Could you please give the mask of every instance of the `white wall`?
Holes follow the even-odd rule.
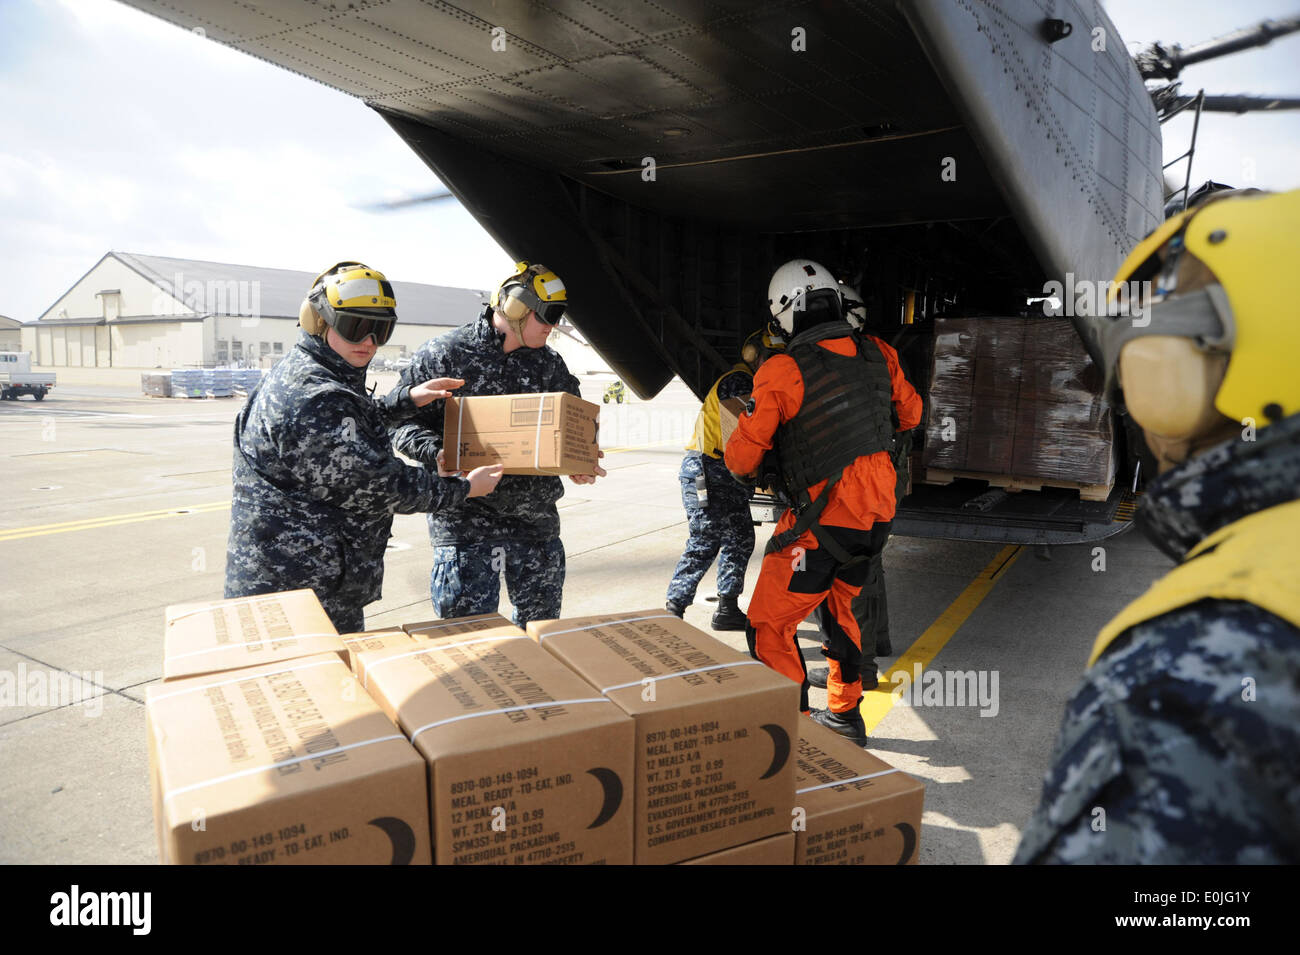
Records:
[[[194,314],[184,304],[166,293],[153,283],[114,258],[108,257],[103,260],[48,309],[40,318],[58,318],[64,310],[68,318],[102,318],[105,312],[104,297],[95,295],[101,290],[120,289],[120,315],[130,316]],[[109,316],[115,318],[116,297],[109,297]]]
[[[197,357],[197,351],[193,356],[186,352],[185,323],[164,322],[141,324],[119,324],[111,326],[113,338],[113,366],[150,369],[179,367],[193,362]],[[196,329],[199,323],[192,323]]]

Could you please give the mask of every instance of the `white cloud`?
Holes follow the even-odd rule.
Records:
[[[21,264],[25,282],[0,289],[0,312],[28,320],[36,317],[108,249],[316,271],[343,257],[360,257],[398,279],[486,289],[510,271],[511,260],[462,207],[452,201],[383,214],[359,211],[359,204],[431,192],[437,179],[381,118],[358,100],[187,31],[131,7],[107,0],[0,0],[0,99],[6,103],[6,136],[0,147],[0,258]],[[1300,118],[1293,115],[1204,117],[1192,185],[1209,177],[1244,185],[1252,161],[1258,185],[1280,189],[1300,186]],[[1126,41],[1145,44],[1153,40],[1196,42],[1257,20],[1292,12],[1293,2],[1253,0],[1220,7],[1207,0],[1154,4],[1115,0],[1106,7]],[[1295,64],[1300,39],[1292,36],[1265,48],[1190,68],[1184,77],[1193,91],[1300,94]],[[1176,120],[1165,129],[1167,159],[1186,147],[1185,120]]]
[[[362,257],[396,279],[483,288],[509,273],[511,261],[464,210],[451,203],[384,215],[359,211],[354,206],[386,197],[417,194],[438,188],[435,177],[378,116],[361,102],[120,4],[100,0],[3,0],[0,4],[0,50],[19,54],[0,58],[0,95],[7,103],[7,128],[14,132],[0,148],[0,257],[24,263],[25,283],[0,290],[0,313],[33,320],[106,251],[115,250],[316,271],[344,257]],[[323,117],[349,137],[327,146]]]

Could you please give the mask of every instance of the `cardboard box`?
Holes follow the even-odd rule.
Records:
[[[748,396],[724,399],[719,403],[720,437],[722,447],[725,451],[726,445],[738,424],[740,416],[746,412]]]
[[[440,864],[631,864],[633,857],[633,722],[623,712],[515,628],[433,640],[418,652],[380,661],[367,670],[369,690],[383,708],[396,713],[398,723],[428,763],[435,860]]]
[[[408,634],[429,639],[445,636],[482,631],[505,626],[512,626],[511,621],[500,614],[492,613],[455,618],[439,619],[420,622],[403,624],[402,629]]]
[[[269,662],[284,661],[327,651],[346,659],[346,650],[328,616],[311,589],[201,603],[177,604],[166,608],[163,672],[164,681],[243,668]]]
[[[444,443],[446,466],[453,470],[468,470],[480,466],[500,463],[505,465],[505,473],[516,475],[553,475],[592,474],[598,462],[598,419],[600,406],[561,392],[540,394],[447,398],[444,413]]]
[[[327,653],[235,671],[190,678],[147,688],[146,721],[155,822],[161,862],[191,864],[390,864],[431,862],[425,767],[417,753],[367,696],[337,654]]]
[[[425,641],[411,636],[405,630],[397,629],[365,632],[344,635],[340,637],[346,649],[349,667],[355,676],[365,685],[365,665],[367,661],[384,652],[412,650],[423,645]]]
[[[796,813],[802,809],[803,830],[796,828],[795,864],[877,864],[884,865],[917,863],[925,784],[896,769],[808,717],[800,717],[796,767]]]
[[[796,842],[795,832],[788,832],[686,861],[679,864],[688,865],[793,865]]]
[[[976,430],[967,435],[965,445],[966,459],[962,466],[963,470],[1001,475],[1013,474],[1014,442],[1013,432],[1010,428],[1006,431],[994,431]]]
[[[489,631],[498,636],[504,633],[516,636],[525,636],[523,632],[499,614],[494,613],[405,625],[408,629],[361,636],[369,637],[363,642],[359,642],[350,654],[353,671],[369,693],[369,670],[373,667],[387,665],[386,661],[402,659],[413,655],[429,644],[432,639]],[[397,711],[382,697],[376,701],[388,717],[397,723]]]
[[[527,630],[543,646],[636,720],[636,864],[668,864],[789,831],[794,787],[791,749],[796,736],[800,686],[661,609],[624,614],[528,623]]]

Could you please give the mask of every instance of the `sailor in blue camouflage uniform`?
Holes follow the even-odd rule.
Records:
[[[711,620],[713,630],[745,630],[746,619],[737,602],[742,593],[747,566],[755,546],[755,532],[749,506],[751,489],[734,478],[722,460],[721,404],[730,399],[747,399],[753,389],[753,375],[772,351],[783,347],[783,342],[762,331],[751,334],[742,345],[742,360],[716,380],[708,393],[696,421],[695,430],[679,470],[682,498],[687,517],[688,538],[667,590],[665,608],[680,617],[694,601],[698,585],[716,558],[717,564],[718,607]]]
[[[497,611],[500,596],[500,576],[504,573],[515,624],[560,617],[566,565],[556,501],[565,493],[561,479],[554,476],[506,475],[490,498],[472,500],[431,512],[427,518],[433,554],[430,589],[434,612],[442,619]],[[399,388],[412,382],[453,373],[466,379],[457,396],[567,392],[580,397],[579,383],[559,354],[544,344],[567,308],[567,293],[560,279],[543,266],[522,262],[492,295],[491,303],[475,322],[423,344],[402,376]],[[432,467],[442,467],[444,401],[435,401],[393,432],[396,446],[406,456]],[[586,485],[607,472],[598,466],[594,475],[570,475],[572,482]]]
[[[1100,340],[1105,368],[1117,370],[1127,406],[1160,465],[1161,475],[1149,488],[1136,518],[1144,531],[1178,565],[1102,630],[1094,647],[1084,682],[1069,702],[1038,808],[1025,830],[1014,860],[1019,863],[1298,863],[1300,858],[1300,577],[1296,569],[1300,522],[1300,383],[1292,364],[1300,349],[1300,321],[1278,307],[1290,294],[1290,274],[1300,256],[1299,191],[1279,195],[1222,193],[1169,220],[1131,254],[1116,278],[1156,277],[1156,295],[1142,324],[1119,318],[1101,323]]]
[[[481,469],[466,479],[440,477],[424,468],[405,465],[392,452],[387,429],[460,383],[453,379],[406,384],[378,402],[364,390],[367,365],[380,344],[387,342],[397,318],[391,286],[381,273],[358,263],[340,263],[318,277],[300,313],[300,340],[254,390],[235,422],[233,496],[224,596],[238,597],[311,587],[340,633],[364,630],[364,605],[380,598],[385,550],[394,513],[418,513],[461,505],[471,492],[487,493],[499,478],[499,469]]]

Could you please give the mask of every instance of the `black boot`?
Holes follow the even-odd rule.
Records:
[[[729,597],[720,595],[718,599],[718,607],[712,617],[711,625],[713,630],[724,631],[742,631],[746,629],[747,623],[747,616],[739,609],[736,597]]]
[[[813,710],[811,716],[813,720],[860,746],[866,747],[867,743],[867,737],[864,722],[859,709],[855,708],[843,713],[835,713],[828,710]]]
[[[821,667],[807,670],[807,679],[811,687],[826,689],[828,685],[829,667]]]
[[[685,608],[678,605],[669,599],[665,605],[665,609],[670,613],[680,618],[684,618],[684,610]]]

